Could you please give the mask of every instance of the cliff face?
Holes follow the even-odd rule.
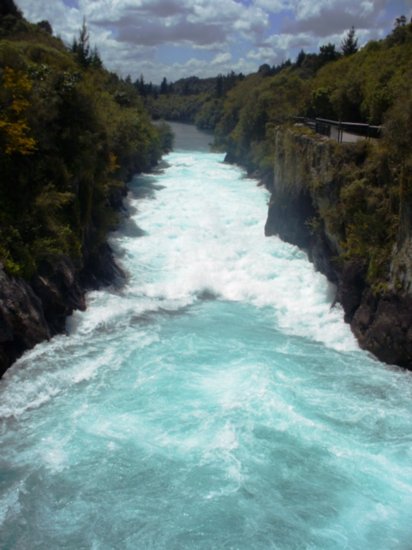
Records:
[[[44,267],[29,281],[7,275],[0,264],[0,377],[11,364],[25,351],[38,343],[64,331],[67,317],[76,309],[85,310],[85,292],[90,289],[121,280],[123,272],[115,265],[109,245],[103,244],[98,253],[88,258],[84,268],[79,269],[69,257],[63,257],[51,267]]]
[[[384,160],[384,155],[377,144],[362,143],[341,145],[318,136],[310,135],[302,128],[278,128],[275,134],[274,180],[269,187],[272,194],[265,229],[266,235],[278,234],[282,239],[306,249],[315,266],[337,285],[337,299],[343,306],[346,320],[350,325],[361,346],[383,361],[412,369],[412,231],[408,203],[395,186],[386,183],[396,180]]]

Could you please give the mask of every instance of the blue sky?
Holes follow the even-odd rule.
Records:
[[[77,33],[85,16],[88,25],[92,44],[97,46],[106,66],[124,76],[128,74],[137,79],[142,73],[147,81],[160,82],[164,75],[170,82],[191,75],[203,77],[232,71],[247,73],[255,71],[262,63],[277,64],[289,58],[294,59],[301,48],[308,52],[318,51],[320,45],[331,42],[338,46],[349,28],[355,26],[360,44],[385,36],[393,26],[395,18],[403,14],[410,18],[412,14],[412,0],[177,0],[15,0],[28,19],[34,22],[46,19],[50,22],[56,34],[69,43]]]

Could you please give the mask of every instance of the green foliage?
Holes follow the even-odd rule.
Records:
[[[320,87],[312,90],[311,103],[307,113],[310,115],[323,118],[334,119],[336,118],[336,113],[332,104],[331,99],[331,89],[326,87]]]
[[[336,61],[340,56],[339,52],[336,51],[336,48],[334,44],[330,43],[329,43],[320,47],[319,54],[319,59],[320,65],[323,65],[332,61]]]
[[[26,74],[6,66],[2,71],[1,78],[0,100],[2,107],[0,114],[0,146],[6,155],[18,154],[23,155],[29,155],[33,153],[36,148],[36,142],[30,135],[30,130],[26,115],[30,103],[28,98],[30,94],[32,85]]]
[[[244,79],[242,74],[236,75],[233,71],[226,75],[219,74],[217,77],[201,79],[193,76],[169,84],[164,77],[158,90],[150,84],[145,84],[143,76],[133,84],[145,99],[145,104],[154,119],[162,119],[196,124],[201,129],[214,129],[223,112],[223,99],[231,88]]]
[[[163,147],[167,147],[167,132],[153,127],[135,87],[103,69],[96,59],[96,53],[88,47],[88,36],[84,25],[77,47],[73,53],[41,26],[31,25],[22,19],[20,28],[3,22],[7,17],[0,21],[0,101],[0,143],[2,150],[0,157],[0,261],[10,274],[30,278],[44,263],[53,264],[60,256],[68,256],[81,268],[86,257],[97,250],[117,220],[113,207],[123,187],[122,181],[139,171],[149,169],[160,157]]]
[[[274,126],[287,122],[294,116],[298,115],[307,98],[308,88],[306,82],[297,75],[291,67],[287,67],[272,77],[259,73],[248,76],[228,93],[223,106],[223,115],[216,126],[216,140],[218,145],[222,145],[234,158],[242,159],[243,164],[251,171],[258,169],[267,172],[267,157],[273,150],[272,136]],[[264,147],[257,147],[260,142],[265,142]]]
[[[206,130],[213,130],[216,126],[218,122],[221,118],[223,114],[223,101],[220,95],[216,98],[212,98],[207,101],[203,103],[200,109],[197,113],[195,117],[195,123],[198,128]]]
[[[146,98],[145,103],[154,120],[160,119],[190,123],[194,123],[196,115],[200,110],[206,99],[205,94],[197,95],[187,95],[165,94],[161,94],[157,98],[152,96]]]
[[[313,80],[313,89],[323,88],[329,90],[329,98],[332,110],[341,120],[368,122],[372,124],[382,124],[385,114],[397,98],[407,75],[412,73],[412,24],[402,27],[405,36],[402,42],[394,41],[391,34],[387,39],[377,42],[371,42],[355,54],[345,56],[336,62],[327,64],[317,72]]]
[[[174,137],[173,131],[169,125],[163,121],[155,125],[159,135],[160,145],[162,151],[169,152],[173,149]]]

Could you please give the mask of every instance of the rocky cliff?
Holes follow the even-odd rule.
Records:
[[[391,164],[383,143],[362,141],[355,144],[340,144],[313,134],[301,127],[279,128],[275,132],[274,178],[269,187],[272,194],[265,229],[266,235],[278,234],[282,239],[306,249],[311,260],[337,287],[336,300],[342,304],[345,314],[345,320],[349,323],[361,346],[383,361],[412,369],[412,233],[408,199],[402,191],[405,182]]]
[[[0,264],[0,377],[11,364],[25,351],[38,343],[64,331],[67,317],[76,309],[85,310],[85,294],[87,290],[106,284],[121,282],[122,273],[115,263],[110,248],[107,244],[102,244],[97,253],[87,257],[86,251],[84,267],[80,268],[68,257],[63,257],[51,266],[44,265],[30,281],[8,275]]]

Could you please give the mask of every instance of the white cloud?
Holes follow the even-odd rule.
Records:
[[[289,3],[293,13],[293,17],[286,19],[283,28],[284,32],[300,32],[298,31],[310,32],[319,36],[327,36],[335,32],[341,32],[353,26],[360,29],[375,28],[378,24],[379,20],[385,9],[390,4],[389,0],[346,0],[343,2],[340,0],[318,0],[316,3],[311,0],[293,0]]]
[[[211,64],[215,65],[226,64],[230,62],[232,58],[232,55],[228,52],[224,53],[221,53],[217,54],[213,60],[212,59]]]
[[[254,5],[262,8],[272,13],[278,13],[287,9],[289,9],[290,2],[287,0],[255,0]]]
[[[354,24],[361,42],[367,39],[382,36],[385,28],[391,29],[394,9],[392,0],[258,0],[252,0],[246,5],[240,0],[15,0],[30,21],[47,19],[52,24],[54,31],[68,43],[77,35],[85,16],[88,24],[92,44],[97,46],[105,65],[110,69],[137,77],[143,72],[146,79],[158,82],[164,75],[171,81],[194,73],[202,76],[233,70],[246,73],[255,70],[262,63],[276,64],[295,56],[297,50],[316,51],[321,44],[331,41],[339,45],[342,35]],[[401,5],[411,8],[411,0],[396,0]],[[166,62],[171,58],[170,50],[176,53],[176,63]]]
[[[54,0],[51,2],[45,2],[37,0],[17,0],[16,3],[26,17],[31,21],[37,22],[43,20],[47,20],[51,23],[56,34],[60,35],[65,41],[70,42],[77,33],[82,23],[82,16],[78,9],[66,6],[62,0]]]

